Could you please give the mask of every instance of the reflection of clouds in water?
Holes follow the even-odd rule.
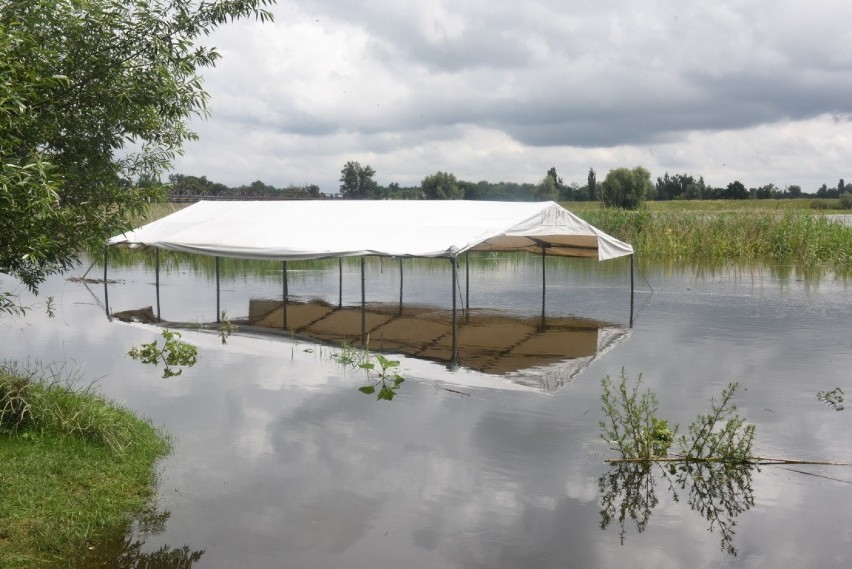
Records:
[[[768,565],[829,566],[849,554],[849,512],[840,505],[848,486],[766,466],[755,478],[756,507],[738,520],[736,544],[741,553],[732,563],[718,548],[718,536],[707,532],[706,522],[663,495],[646,532],[619,547],[617,535],[599,530],[598,479],[608,452],[598,436],[600,378],[627,365],[631,374],[642,372],[661,399],[661,414],[685,425],[732,379],[743,383],[737,402],[743,415],[757,423],[757,451],[840,459],[852,457],[852,412],[837,413],[820,405],[814,393],[842,384],[852,361],[848,345],[849,290],[828,282],[806,295],[800,282],[750,288],[744,280],[704,284],[707,294],[688,297],[681,276],[651,277],[656,288],[630,337],[552,396],[499,389],[457,388],[471,394],[465,397],[436,387],[440,382],[487,385],[482,375],[466,372],[450,375],[442,365],[403,359],[404,375],[409,378],[393,403],[380,403],[355,391],[365,381],[359,372],[348,372],[306,343],[234,337],[223,347],[215,334],[187,332],[185,338],[201,347],[201,362],[181,377],[163,381],[157,371],[123,356],[129,347],[157,338],[157,328],[108,322],[83,288],[50,281],[44,293],[64,296],[57,321],[35,313],[4,331],[7,351],[13,354],[46,354],[49,361],[71,357],[84,364],[87,377],[98,377],[105,393],[150,417],[176,436],[176,453],[164,461],[160,497],[172,514],[165,534],[148,541],[148,545],[184,543],[205,551],[204,566],[393,566],[402,558],[417,566],[482,567],[592,566],[596,567]],[[121,308],[151,304],[152,288],[143,286],[141,292],[126,295]],[[168,302],[182,297],[175,280]],[[815,473],[845,477],[823,466]],[[207,296],[186,301],[207,306]]]

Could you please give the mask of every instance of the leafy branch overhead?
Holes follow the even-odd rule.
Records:
[[[127,229],[149,202],[159,196],[159,183],[150,183],[167,170],[186,142],[198,137],[187,127],[191,117],[208,115],[208,98],[200,72],[215,65],[220,56],[216,49],[196,43],[221,26],[238,19],[271,20],[272,14],[264,8],[275,0],[218,0],[199,2],[188,0],[88,0],[84,2],[57,0],[7,0],[0,3],[0,227],[5,228],[0,250],[0,272],[18,278],[34,291],[47,275],[68,269],[88,245],[102,245],[106,238]]]

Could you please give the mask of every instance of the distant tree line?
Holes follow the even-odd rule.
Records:
[[[460,180],[452,173],[440,171],[425,177],[418,186],[402,186],[395,182],[383,187],[375,179],[375,168],[349,160],[342,169],[337,193],[324,194],[316,184],[278,188],[259,181],[234,188],[199,177],[176,174],[169,176],[167,191],[173,201],[209,198],[254,199],[403,199],[407,200],[430,199],[453,199],[509,201],[599,201],[606,206],[634,209],[649,200],[737,200],[760,199],[827,198],[840,199],[842,207],[852,207],[852,185],[840,180],[836,187],[829,188],[825,183],[814,193],[805,193],[799,185],[791,185],[781,189],[772,184],[750,188],[736,180],[723,187],[713,187],[706,184],[703,178],[684,173],[671,175],[667,172],[654,183],[648,170],[643,167],[612,169],[601,182],[593,168],[589,170],[585,184],[565,184],[553,166],[538,183],[492,182],[482,180],[477,182]]]
[[[259,181],[255,181],[250,184],[237,187],[230,187],[224,184],[210,181],[204,176],[199,177],[180,174],[172,174],[166,187],[168,196],[171,201],[192,201],[205,198],[228,199],[320,199],[324,197],[318,185],[297,186],[293,185],[282,188],[277,188]]]

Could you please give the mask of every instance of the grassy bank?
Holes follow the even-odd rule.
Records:
[[[50,371],[32,372],[0,364],[0,536],[0,567],[31,568],[74,567],[74,562],[116,535],[123,535],[131,525],[133,515],[141,511],[151,499],[156,475],[154,464],[169,451],[169,443],[161,432],[129,411],[105,400],[88,389],[74,389]]]

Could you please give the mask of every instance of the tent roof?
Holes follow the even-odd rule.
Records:
[[[541,254],[542,246],[547,247],[547,255],[590,257],[604,260],[633,254],[632,247],[602,232],[553,202],[411,201],[319,200],[315,201],[202,201],[146,225],[110,239],[109,245],[146,246],[205,255],[257,259],[295,260],[370,255],[404,257],[452,257],[467,251],[525,251]]]

